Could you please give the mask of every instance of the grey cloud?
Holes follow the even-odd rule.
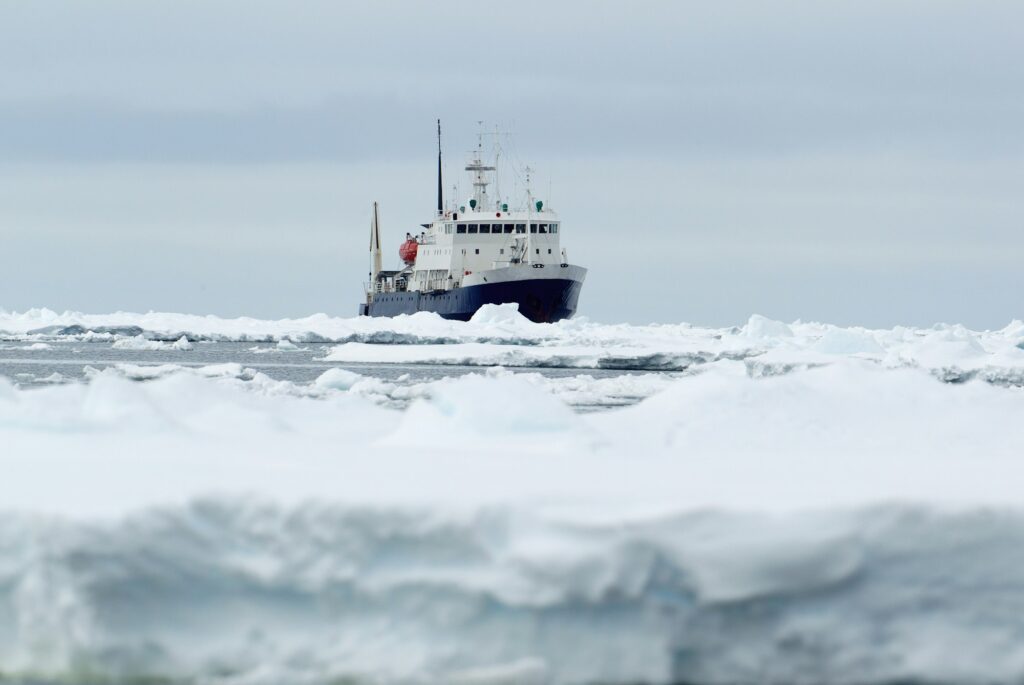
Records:
[[[765,156],[836,150],[901,150],[930,157],[1020,156],[1020,122],[1024,113],[1024,51],[1013,29],[1024,20],[1024,9],[1013,3],[755,3],[518,3],[514,6],[472,2],[357,4],[347,3],[89,3],[7,3],[0,12],[0,155],[8,159],[249,162],[358,159],[377,155],[415,155],[433,118],[440,115],[458,130],[472,129],[476,119],[514,123],[525,149],[580,156],[607,155]],[[456,134],[457,150],[469,145],[470,135]]]
[[[364,275],[366,207],[380,199],[391,238],[422,221],[432,208],[433,120],[444,119],[447,186],[482,119],[515,132],[517,157],[538,169],[538,187],[552,187],[572,257],[592,268],[582,303],[585,314],[608,320],[680,320],[725,324],[743,321],[751,312],[873,325],[924,324],[941,319],[993,327],[1020,316],[1024,167],[1024,6],[1017,2],[589,2],[585,3],[448,1],[373,3],[164,0],[89,2],[35,0],[0,4],[0,303],[2,307],[157,308],[277,316],[320,310],[349,315]]]

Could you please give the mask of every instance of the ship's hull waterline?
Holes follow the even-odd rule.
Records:
[[[497,304],[516,303],[521,314],[532,321],[540,323],[549,323],[572,317],[575,313],[583,282],[582,278],[551,274],[552,278],[535,278],[494,282],[484,282],[474,285],[468,285],[446,291],[414,291],[377,294],[371,303],[360,305],[360,314],[372,316],[393,316],[424,311],[436,313],[447,319],[468,320],[485,304]]]

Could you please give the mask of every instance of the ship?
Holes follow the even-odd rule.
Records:
[[[517,304],[519,313],[536,323],[554,322],[574,316],[587,269],[570,263],[562,243],[563,225],[557,213],[533,196],[526,168],[526,186],[521,205],[510,209],[508,199],[491,198],[488,191],[498,167],[497,161],[485,163],[482,136],[464,168],[471,178],[473,193],[466,203],[445,206],[442,185],[441,129],[438,121],[437,209],[432,221],[420,225],[419,233],[408,232],[398,251],[402,266],[397,270],[382,270],[381,228],[378,202],[373,204],[370,232],[371,271],[365,289],[365,301],[359,305],[359,315],[388,317],[419,312],[433,312],[446,319],[469,320],[484,304]]]

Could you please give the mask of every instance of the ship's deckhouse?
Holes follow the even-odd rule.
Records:
[[[521,264],[535,265],[538,269],[566,263],[566,256],[559,243],[559,222],[554,212],[545,211],[532,214],[528,220],[524,214],[513,214],[474,212],[464,214],[449,212],[443,221],[435,222],[422,234],[413,238],[417,243],[416,259],[412,266],[408,286],[410,290],[429,290],[448,289],[461,286],[466,277],[485,271]]]

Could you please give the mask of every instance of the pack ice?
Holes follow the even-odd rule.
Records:
[[[147,315],[2,314],[0,328],[20,342],[95,335],[173,342],[211,337],[302,342],[314,334],[338,342],[331,354],[470,354],[471,360],[521,349],[590,365],[609,357],[699,359],[638,405],[597,414],[575,414],[552,388],[512,373],[484,373],[438,382],[401,412],[367,397],[364,376],[334,368],[304,392],[286,391],[228,365],[188,371],[171,366],[94,373],[87,382],[23,390],[0,378],[0,673],[13,681],[256,683],[766,683],[1017,682],[1024,678],[1024,529],[1019,483],[1024,475],[1024,392],[1017,381],[1024,325],[981,333],[954,326],[883,331],[773,322],[756,317],[739,329],[613,326],[578,321],[538,328],[499,309],[462,325],[417,315],[387,323],[337,319],[261,322]],[[386,331],[387,346],[347,340],[344,325]]]
[[[722,359],[745,359],[752,374],[771,374],[848,357],[867,359],[886,367],[912,366],[928,369],[944,380],[957,382],[977,377],[996,383],[1020,385],[1024,382],[1024,322],[1016,320],[997,331],[971,331],[959,325],[938,324],[928,329],[900,327],[879,330],[814,323],[786,324],[755,315],[743,326],[717,329],[681,324],[628,325],[595,323],[581,317],[550,324],[536,324],[519,315],[514,305],[486,305],[469,322],[449,321],[427,312],[388,318],[358,317],[340,318],[319,314],[299,319],[265,320],[159,313],[118,313],[98,315],[35,309],[20,313],[0,309],[0,340],[36,343],[56,340],[111,341],[121,349],[189,349],[194,341],[271,342],[286,350],[298,343],[337,343],[325,358],[340,363],[411,363],[485,366],[597,368],[679,371]]]

